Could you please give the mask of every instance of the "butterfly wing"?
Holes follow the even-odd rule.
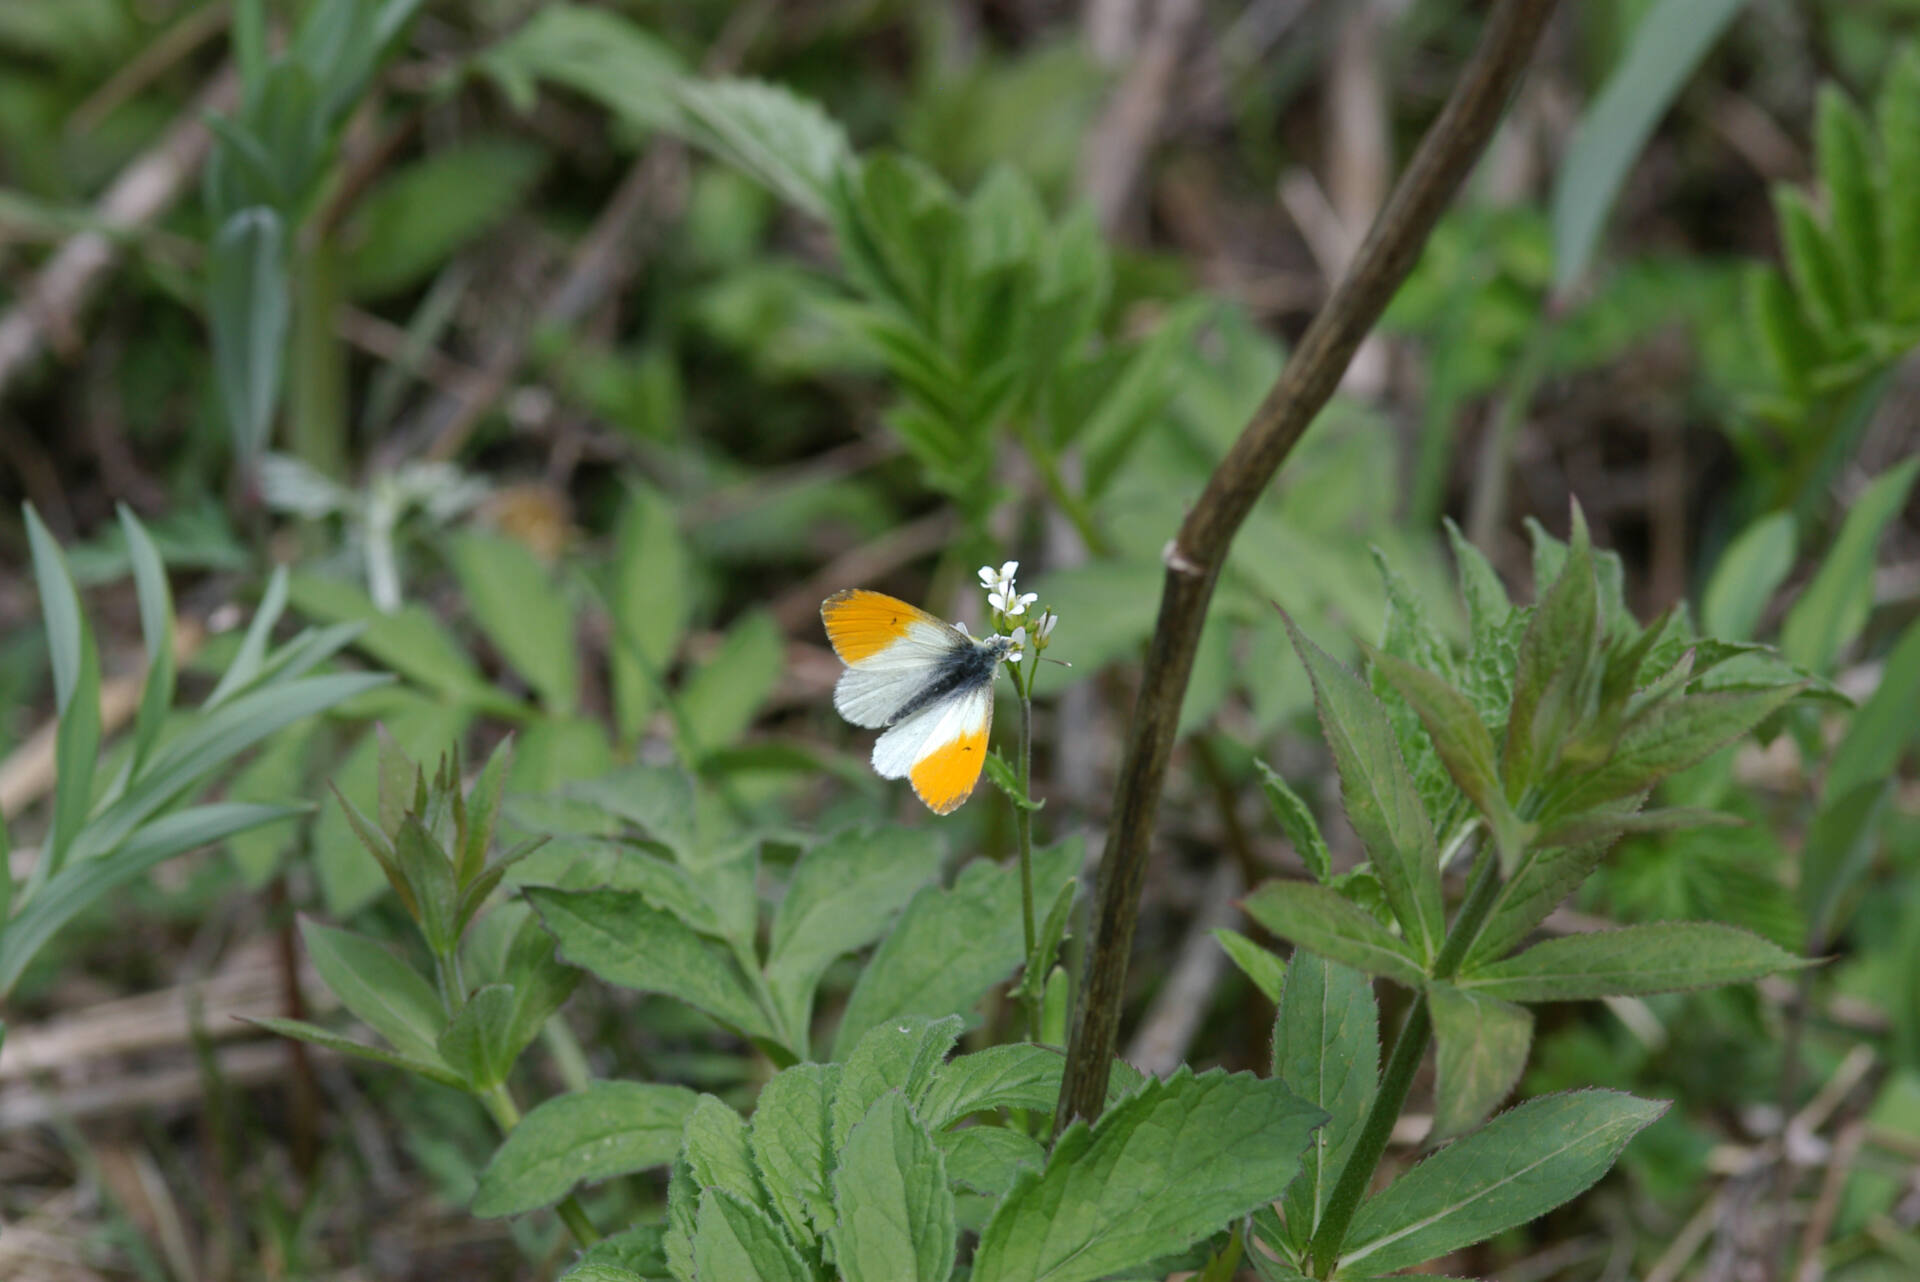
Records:
[[[871,763],[882,778],[909,778],[922,801],[937,814],[948,814],[964,802],[975,788],[987,752],[993,713],[993,687],[989,680],[952,694],[918,711],[885,732],[875,744]]]
[[[857,589],[838,592],[822,603],[822,619],[836,653],[848,667],[835,688],[835,708],[852,724],[865,727],[885,726],[928,683],[956,648],[973,644],[966,635],[939,618],[886,594]]]

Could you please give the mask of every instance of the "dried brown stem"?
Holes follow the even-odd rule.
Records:
[[[1479,46],[1328,303],[1316,316],[1277,381],[1218,467],[1164,555],[1167,567],[1158,619],[1147,656],[1112,810],[1100,873],[1095,927],[1056,1117],[1058,1127],[1075,1117],[1096,1118],[1104,1100],[1124,995],[1126,971],[1156,811],[1207,605],[1235,533],[1278,469],[1338,385],[1353,355],[1412,266],[1436,221],[1486,145],[1551,11],[1554,0],[1502,0],[1492,9]]]

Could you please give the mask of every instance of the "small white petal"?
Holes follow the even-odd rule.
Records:
[[[1024,625],[1016,627],[1010,635],[1011,639],[1017,647],[1024,645],[1027,638],[1027,633]]]
[[[997,611],[1004,611],[1007,604],[1007,599],[998,591],[989,593],[988,599],[991,607]]]
[[[1010,579],[1016,574],[1019,566],[1019,562],[1010,560],[1002,565],[1000,569],[1000,575],[1005,578]]]
[[[995,582],[997,577],[991,566],[981,566],[978,571],[978,576],[983,586],[992,586]]]
[[[1003,608],[1002,612],[1009,617],[1017,617],[1024,612],[1026,604],[1024,600],[1016,600],[1009,603]]]

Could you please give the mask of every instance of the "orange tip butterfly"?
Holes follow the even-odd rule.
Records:
[[[847,721],[859,727],[886,728],[873,747],[872,764],[882,778],[909,778],[919,798],[935,813],[945,815],[959,807],[974,790],[987,753],[993,713],[993,684],[999,665],[1018,645],[1008,636],[973,637],[960,628],[903,601],[878,592],[856,589],[837,592],[823,603],[821,613],[829,639],[846,668],[835,687],[834,706]]]

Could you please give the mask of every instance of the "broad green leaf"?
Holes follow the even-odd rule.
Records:
[[[953,1193],[949,1190],[943,1156],[899,1090],[891,1090],[874,1103],[843,1144],[833,1179],[836,1226],[832,1235],[835,1263],[846,1282],[946,1282],[953,1269],[957,1239]]]
[[[698,1282],[694,1261],[694,1248],[700,1192],[682,1143],[683,1151],[670,1168],[666,1204],[666,1231],[663,1237],[663,1249],[670,1275],[678,1282]]]
[[[1744,5],[1744,0],[1658,0],[1644,11],[1624,56],[1576,127],[1556,180],[1551,204],[1555,247],[1553,280],[1556,293],[1563,293],[1586,272],[1602,229],[1627,176],[1661,118],[1725,28]]]
[[[429,1061],[354,1040],[324,1028],[298,1020],[269,1017],[238,1016],[245,1022],[273,1033],[321,1047],[337,1053],[409,1072],[455,1089],[464,1089],[464,1082],[437,1059]]]
[[[437,1045],[441,1058],[462,1077],[470,1090],[480,1094],[505,1081],[519,1048],[509,1046],[515,1005],[515,992],[510,984],[489,984],[475,990],[438,1036]]]
[[[1261,777],[1263,790],[1283,833],[1314,878],[1324,884],[1331,877],[1331,858],[1325,841],[1309,807],[1275,770],[1264,761],[1256,759],[1255,766]]]
[[[951,889],[928,885],[913,897],[893,930],[874,952],[850,995],[834,1043],[834,1059],[844,1059],[863,1034],[884,1021],[911,1014],[936,1018],[951,1014],[969,1014],[990,988],[1008,978],[1024,960],[1018,867],[977,860],[964,867]],[[1039,886],[1055,885],[1079,872],[1083,844],[1076,837],[1033,855],[1033,882]]]
[[[682,117],[677,124],[688,140],[742,170],[800,209],[821,219],[827,216],[831,189],[852,158],[844,132],[818,105],[779,86],[750,80],[678,81],[673,92]]]
[[[1368,976],[1302,949],[1295,951],[1280,1000],[1273,1035],[1272,1074],[1303,1100],[1327,1112],[1327,1123],[1315,1130],[1301,1161],[1301,1170],[1284,1195],[1285,1231],[1296,1256],[1305,1248],[1325,1209],[1327,1199],[1351,1153],[1376,1093],[1379,1055],[1378,1012]]]
[[[497,692],[482,677],[470,658],[430,611],[414,602],[392,613],[382,612],[360,588],[347,581],[310,574],[294,574],[288,587],[294,607],[308,617],[327,621],[364,623],[364,629],[355,639],[356,647],[393,672],[452,699],[510,716],[524,712],[517,702]]]
[[[670,1164],[679,1150],[683,1125],[697,1098],[693,1091],[677,1086],[621,1081],[600,1081],[575,1092],[550,1098],[531,1109],[505,1138],[480,1175],[471,1209],[475,1215],[489,1218],[519,1214],[556,1202],[578,1185]]]
[[[1458,979],[1457,986],[1471,994],[1525,1002],[1584,1000],[1615,995],[1638,995],[1703,988],[1741,982],[1809,964],[1767,940],[1739,928],[1715,923],[1668,922],[1633,926],[1547,940],[1511,958],[1476,968]]]
[[[405,1055],[430,1062],[441,1062],[437,1042],[447,1020],[439,999],[428,981],[377,940],[303,917],[299,928],[309,956],[324,982],[350,1013],[377,1032]]]
[[[1244,910],[1264,927],[1297,946],[1371,974],[1378,974],[1416,990],[1424,984],[1425,967],[1402,940],[1388,932],[1374,917],[1331,889],[1300,881],[1271,881],[1262,886],[1243,902]]]
[[[1882,665],[1879,683],[1850,719],[1844,736],[1834,752],[1824,785],[1824,796],[1830,800],[1839,798],[1866,783],[1888,779],[1902,754],[1920,735],[1920,718],[1914,717],[1914,709],[1920,706],[1920,621],[1909,625]]]
[[[873,1106],[888,1091],[901,1091],[910,1102],[917,1101],[928,1091],[963,1027],[958,1015],[935,1020],[924,1017],[901,1017],[876,1026],[865,1034],[843,1063],[831,1108],[832,1138],[836,1151]]]
[[[1234,963],[1255,985],[1268,1000],[1277,1003],[1280,999],[1287,967],[1284,960],[1240,933],[1225,927],[1218,927],[1211,932]]]
[[[639,1272],[616,1265],[598,1261],[583,1260],[562,1274],[562,1282],[649,1282],[648,1278]]]
[[[110,853],[71,864],[52,875],[0,930],[0,1000],[9,993],[37,952],[63,925],[126,882],[174,855],[224,840],[233,834],[299,814],[298,808],[225,802],[188,808],[147,823]]]
[[[569,796],[598,805],[611,814],[636,825],[644,837],[667,848],[684,865],[698,864],[701,852],[696,841],[695,799],[692,781],[680,768],[634,765],[591,781],[573,784],[566,790]]]
[[[271,209],[259,205],[232,213],[214,236],[207,258],[209,316],[212,330],[215,372],[236,456],[250,469],[267,446],[281,385],[291,309],[283,248],[284,236],[281,218]]]
[[[1532,1015],[1523,1007],[1437,982],[1429,988],[1428,997],[1437,1049],[1438,1080],[1436,1085],[1434,1119],[1427,1143],[1460,1135],[1480,1123],[1511,1091],[1525,1066],[1532,1033]]]
[[[1808,951],[1823,951],[1835,938],[1843,919],[1840,913],[1843,900],[1870,868],[1877,848],[1881,821],[1891,789],[1891,778],[1865,781],[1823,805],[1808,825],[1802,844],[1799,900],[1808,926]]]
[[[418,286],[459,249],[498,224],[524,200],[545,167],[544,151],[531,143],[504,137],[462,137],[385,176],[359,201],[341,234],[347,249],[345,264],[351,294],[361,298],[385,297]]]
[[[636,489],[631,494],[617,522],[607,598],[614,634],[609,643],[615,717],[622,741],[636,740],[663,694],[665,679],[688,623],[691,606],[690,568],[671,507],[662,496]]]
[[[762,1090],[754,1109],[749,1135],[750,1150],[762,1174],[770,1202],[792,1238],[806,1249],[825,1235],[834,1223],[831,1183],[834,1155],[831,1130],[831,1103],[839,1081],[841,1066],[803,1063],[778,1072]]]
[[[557,941],[564,959],[622,987],[661,993],[686,1002],[750,1036],[772,1036],[772,1030],[735,962],[717,952],[674,915],[652,907],[639,893],[607,890],[572,891],[530,886],[525,893]]]
[[[528,1046],[576,988],[581,972],[558,961],[556,943],[534,915],[529,912],[513,936],[502,969],[502,978],[513,986],[514,1002],[504,1044],[510,1062]]]
[[[1275,1081],[1214,1071],[1196,1077],[1184,1067],[1168,1080],[1148,1082],[1139,1092],[1109,1109],[1092,1128],[1077,1121],[1062,1134],[1042,1172],[1024,1172],[985,1226],[973,1261],[972,1282],[1088,1282],[1177,1251],[1280,1195],[1297,1172],[1300,1153],[1323,1115]]]
[[[573,606],[554,567],[543,565],[523,541],[496,534],[473,532],[456,537],[448,547],[448,555],[473,617],[496,648],[535,691],[549,714],[566,717],[573,712],[579,692]]]
[[[1045,1150],[1038,1141],[1011,1129],[989,1125],[976,1125],[937,1135],[936,1142],[945,1156],[947,1178],[953,1183],[998,1200],[1011,1188],[1023,1170],[1039,1171],[1045,1163]]]
[[[1796,526],[1792,511],[1782,509],[1760,518],[1741,531],[1723,552],[1705,589],[1701,607],[1702,628],[1710,636],[1732,640],[1751,638],[1770,599],[1793,566],[1796,546]]]
[[[732,745],[747,729],[779,679],[785,663],[783,637],[771,616],[762,612],[748,615],[729,630],[718,651],[689,677],[680,695],[680,706],[695,742],[688,747],[702,755]]]
[[[628,1282],[636,1278],[641,1282],[656,1282],[669,1274],[664,1248],[665,1226],[659,1223],[639,1224],[601,1239],[581,1252],[576,1263],[561,1277],[579,1282]],[[582,1271],[591,1268],[609,1269],[625,1275],[598,1279],[582,1275]]]
[[[1850,504],[1843,524],[1815,577],[1790,609],[1781,631],[1781,649],[1794,664],[1820,675],[1830,672],[1842,649],[1860,634],[1872,609],[1874,556],[1884,530],[1902,508],[1920,470],[1920,458],[1912,458],[1882,473]]]
[[[811,1271],[772,1219],[761,1208],[722,1188],[703,1188],[699,1198],[693,1253],[695,1272],[700,1279],[755,1279],[759,1282],[813,1282]]]
[[[1314,644],[1283,614],[1295,647],[1312,681],[1322,726],[1338,769],[1348,818],[1368,854],[1414,953],[1424,962],[1433,959],[1445,930],[1435,837],[1384,707],[1361,679]]]
[[[862,827],[837,834],[807,851],[799,860],[774,919],[765,978],[785,1024],[795,1042],[806,1043],[815,986],[833,959],[873,943],[920,888],[938,875],[945,845],[931,829]]]
[[[1618,1091],[1586,1090],[1537,1098],[1502,1114],[1479,1131],[1441,1150],[1362,1205],[1345,1240],[1338,1264],[1342,1274],[1383,1273],[1428,1261],[1539,1217],[1585,1190],[1605,1173],[1631,1138],[1667,1110],[1666,1102],[1640,1100]]]

